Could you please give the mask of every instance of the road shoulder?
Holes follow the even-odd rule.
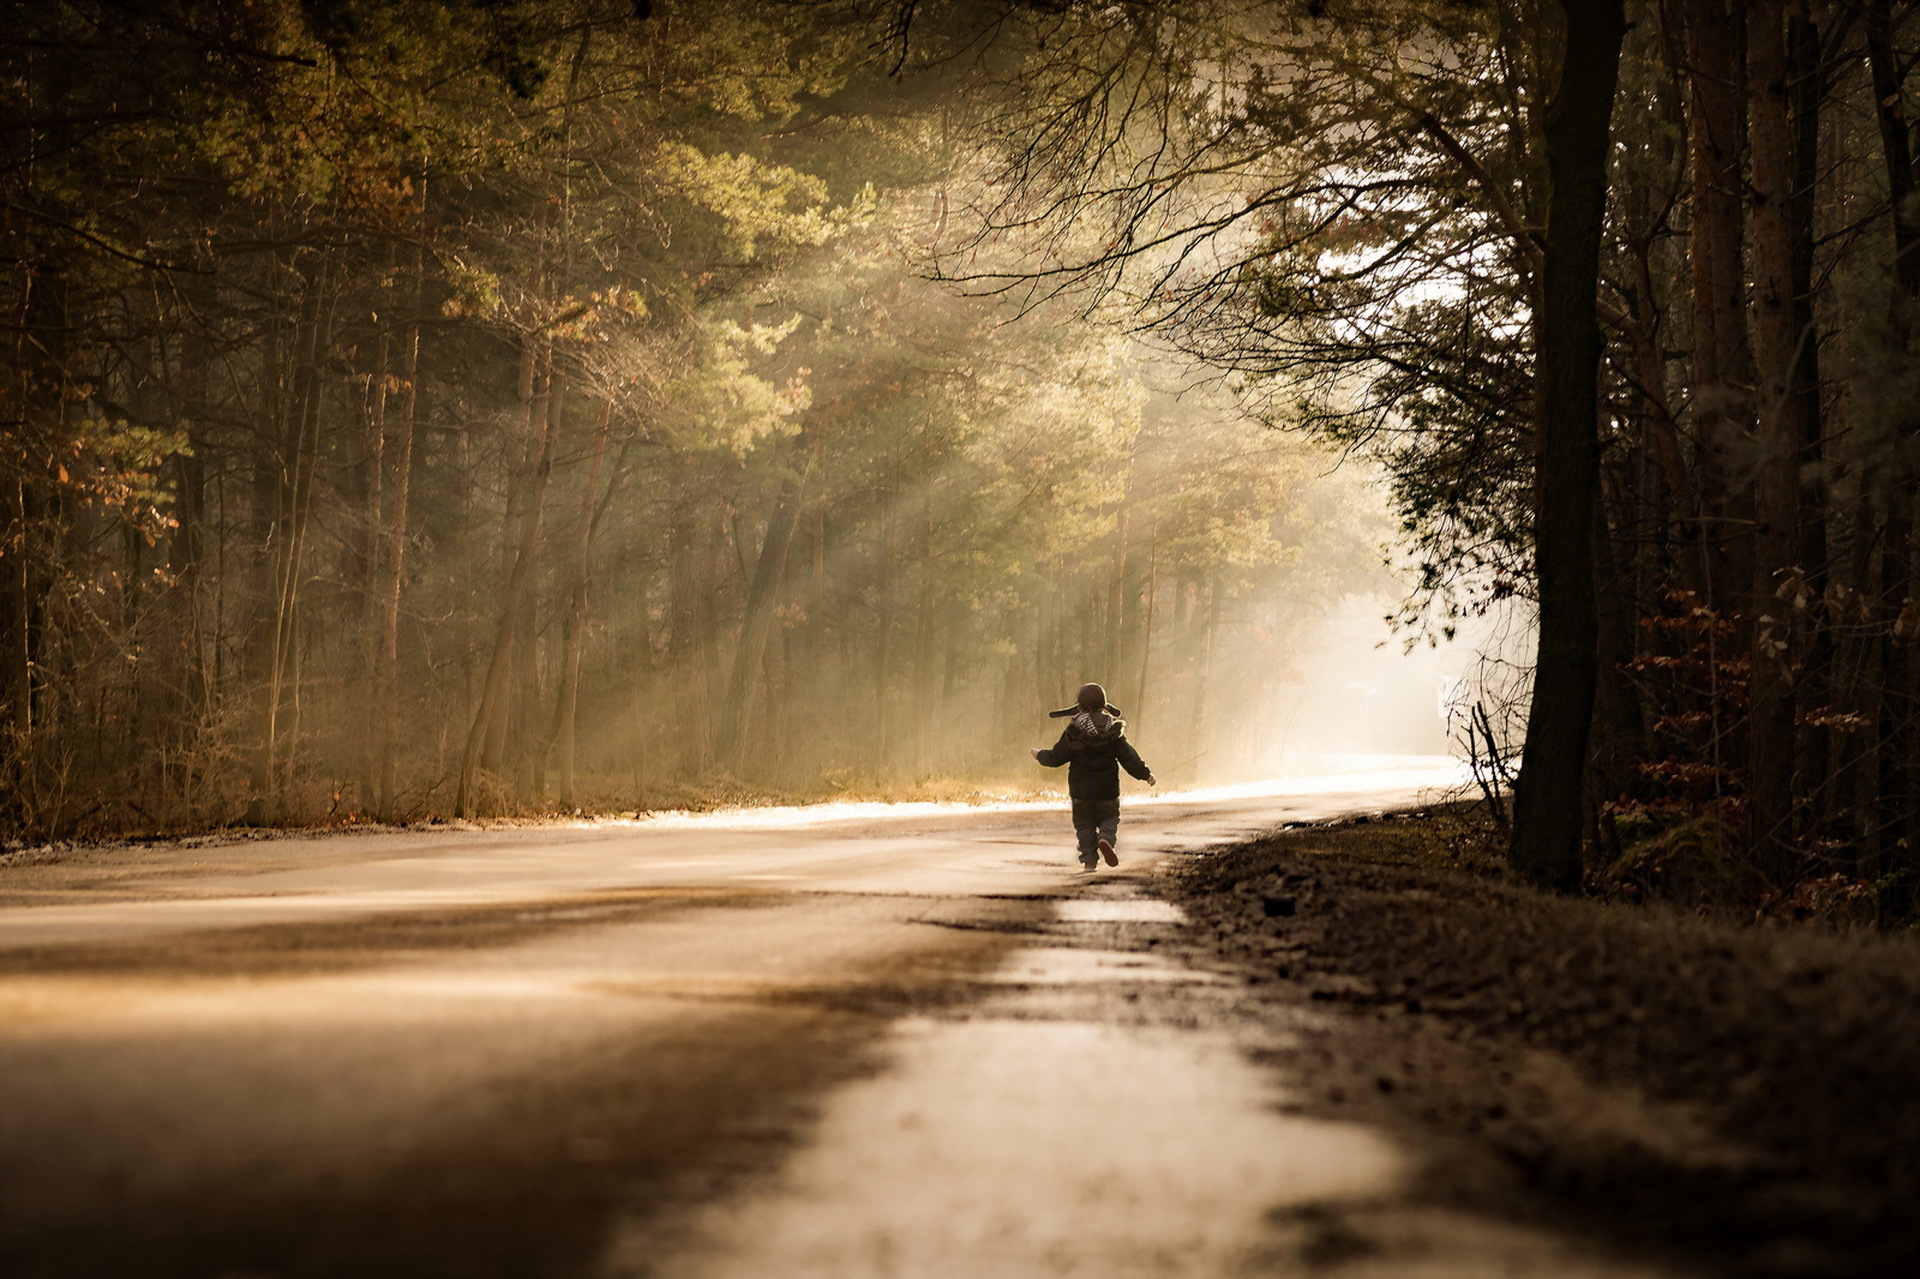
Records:
[[[1191,961],[1238,978],[1251,1019],[1311,1028],[1268,1060],[1300,1082],[1306,1113],[1381,1123],[1429,1153],[1421,1194],[1435,1203],[1529,1219],[1672,1262],[1738,1276],[1910,1273],[1920,1240],[1913,1218],[1920,1122],[1910,1091],[1920,1072],[1920,949],[1909,938],[1851,937],[1806,928],[1734,927],[1655,909],[1544,897],[1475,868],[1434,866],[1432,825],[1404,818],[1303,828],[1188,861],[1168,874],[1163,888],[1192,919],[1181,938]]]

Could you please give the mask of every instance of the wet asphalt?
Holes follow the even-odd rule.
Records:
[[[1119,868],[1080,872],[1058,807],[785,810],[703,818],[72,851],[0,865],[0,1274],[11,1276],[655,1276],[688,1279],[782,1276],[1624,1275],[1650,1273],[1587,1257],[1575,1245],[1498,1221],[1438,1215],[1401,1196],[1422,1155],[1381,1131],[1302,1114],[1261,1054],[1296,1029],[1240,1019],[1231,977],[1177,960],[1183,920],[1154,890],[1164,864],[1280,825],[1409,802],[1429,779],[1408,773],[1272,791],[1165,797],[1130,807]],[[1378,1237],[1345,1251],[1313,1222],[1330,1203]]]

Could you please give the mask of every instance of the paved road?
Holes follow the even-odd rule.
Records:
[[[1418,1161],[1379,1133],[1287,1113],[1283,1083],[1254,1066],[1223,1016],[1221,980],[1156,956],[1177,919],[1151,892],[1166,857],[1277,825],[1406,800],[1422,779],[1409,774],[1288,793],[1172,797],[1131,807],[1120,869],[1084,877],[1072,861],[1059,809],[831,809],[604,825],[420,832],[96,853],[0,869],[0,1272],[10,1276],[658,1276],[675,1279],[787,1276],[1222,1276],[1247,1273],[1620,1275],[1551,1238],[1407,1209],[1381,1228],[1400,1242],[1329,1257],[1300,1242],[1316,1203],[1393,1203]]]

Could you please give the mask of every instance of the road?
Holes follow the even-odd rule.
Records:
[[[1152,888],[1166,859],[1278,825],[1408,801],[1427,778],[1404,772],[1294,789],[1166,796],[1130,807],[1119,870],[1079,872],[1057,807],[778,810],[707,818],[212,843],[16,859],[0,871],[0,1272],[10,1276],[504,1276],[733,1277],[1635,1274],[1537,1232],[1401,1204],[1420,1157],[1381,1132],[1292,1113],[1284,1081],[1255,1064],[1220,977],[1158,956],[1179,920]],[[1326,1202],[1366,1202],[1384,1241],[1343,1252],[1301,1232]]]

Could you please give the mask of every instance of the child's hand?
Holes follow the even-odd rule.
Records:
[[[1037,760],[1041,751],[1037,748],[1030,748],[1029,754],[1036,760]]]
[[[1149,786],[1157,786],[1157,778],[1151,774],[1145,779]]]

